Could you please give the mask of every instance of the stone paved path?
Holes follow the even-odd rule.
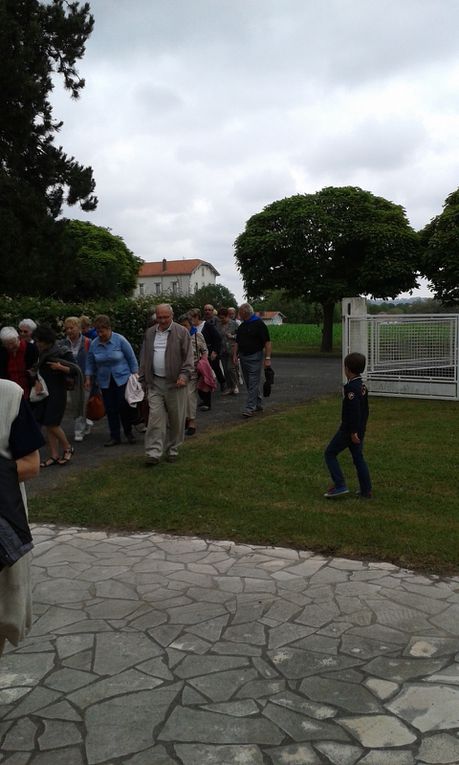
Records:
[[[420,576],[386,563],[365,563],[335,558],[326,559],[308,552],[172,537],[149,533],[127,535],[46,526],[35,527],[34,588],[36,622],[26,641],[0,659],[0,765],[281,765],[415,765],[419,763],[459,763],[459,578]]]

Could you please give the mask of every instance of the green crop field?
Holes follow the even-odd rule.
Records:
[[[321,326],[314,324],[284,324],[282,325],[270,325],[269,330],[273,345],[273,353],[285,355],[300,355],[305,354],[320,353],[321,337],[322,330]],[[336,323],[333,328],[333,353],[340,353],[341,349],[341,336],[342,332],[341,323]]]

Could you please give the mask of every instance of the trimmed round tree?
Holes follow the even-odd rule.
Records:
[[[292,296],[321,304],[323,309],[322,351],[332,351],[333,310],[336,302],[347,296],[368,295],[380,298],[396,297],[400,292],[416,287],[416,274],[419,268],[419,241],[417,233],[410,226],[403,207],[357,187],[327,187],[313,194],[297,195],[274,202],[248,220],[244,231],[235,241],[235,256],[249,298],[270,289],[284,289]]]
[[[429,281],[437,299],[446,305],[459,304],[459,188],[449,195],[445,201],[442,213],[434,218],[420,233],[422,252],[422,272]]]

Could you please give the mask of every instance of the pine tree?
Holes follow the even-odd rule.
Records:
[[[92,30],[94,22],[88,3],[70,2],[63,0],[0,0],[0,49],[2,65],[0,69],[0,267],[2,292],[37,294],[46,289],[47,280],[53,269],[58,268],[56,261],[60,228],[57,219],[65,202],[70,205],[78,203],[85,212],[95,209],[98,200],[93,194],[95,186],[91,167],[84,167],[53,143],[62,123],[54,118],[50,101],[55,74],[62,75],[64,86],[77,99],[85,83],[78,73],[76,63],[84,54],[86,41]]]

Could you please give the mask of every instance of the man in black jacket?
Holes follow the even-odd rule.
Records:
[[[242,414],[247,418],[252,417],[255,412],[263,410],[260,388],[262,369],[271,365],[271,343],[268,329],[264,322],[256,315],[250,303],[243,303],[238,310],[241,322],[236,331],[236,342],[234,350],[234,363],[239,355],[242,372],[247,389],[247,396],[245,408]]]

